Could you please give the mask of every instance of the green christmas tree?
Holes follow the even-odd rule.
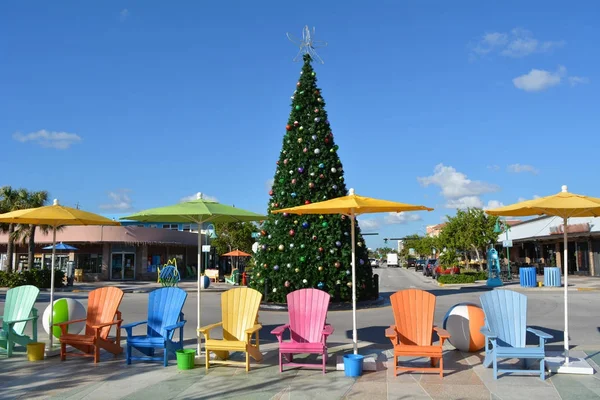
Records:
[[[313,203],[347,195],[343,172],[343,167],[337,153],[338,147],[335,143],[330,123],[325,110],[325,102],[317,85],[316,75],[312,67],[310,54],[305,54],[300,79],[292,97],[292,106],[275,174],[268,207],[269,213],[260,233],[258,252],[255,256],[256,264],[251,286],[265,294],[269,301],[284,303],[289,292],[302,288],[317,288],[329,292],[335,300],[337,293],[342,301],[351,300],[351,223],[350,218],[342,215],[312,215],[270,214],[273,210]],[[372,270],[368,258],[367,249],[356,223],[356,271],[358,300],[374,297]]]

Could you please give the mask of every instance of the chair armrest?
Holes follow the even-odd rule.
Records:
[[[260,324],[256,324],[251,328],[247,329],[246,332],[248,334],[254,334],[252,333],[256,332],[262,328],[262,325]]]
[[[334,327],[332,325],[328,324],[324,327],[323,331],[323,335],[327,336],[331,335],[334,331]]]
[[[121,326],[122,329],[126,329],[127,330],[131,329],[136,326],[142,325],[143,324],[147,324],[147,320],[143,321],[140,321],[131,323],[124,325]]]
[[[124,321],[121,320],[116,320],[114,321],[90,326],[94,329],[100,329],[109,326],[120,324]]]
[[[543,331],[528,327],[526,330],[534,334],[540,338],[545,339],[552,339],[553,337],[553,336]]]
[[[273,335],[278,336],[284,335],[283,334],[286,329],[289,329],[290,325],[289,324],[285,324],[277,327],[271,331],[272,336]]]
[[[186,322],[188,321],[184,320],[181,320],[183,321],[180,321],[175,324],[168,326],[167,325],[164,329],[167,331],[171,331],[179,328],[183,328]]]
[[[446,339],[450,338],[451,335],[444,329],[439,327],[436,327],[434,326],[433,330],[437,333],[440,338]]]
[[[385,334],[387,338],[393,339],[397,338],[398,333],[397,332],[395,328],[395,326],[391,326],[385,330]]]
[[[87,321],[87,318],[84,318],[80,319],[67,321],[60,323],[56,323],[52,325],[54,326],[65,326],[71,324],[80,322],[84,322]]]
[[[486,327],[482,327],[480,330],[480,333],[484,335],[486,338],[495,339],[497,338],[497,335],[493,333]]]
[[[20,322],[23,322],[33,320],[38,318],[38,316],[32,316],[34,317],[23,318],[25,319],[13,320],[5,320],[4,322],[10,325]]]
[[[217,327],[222,326],[223,322],[218,322],[220,323],[217,323],[201,327],[197,329],[198,333],[201,333],[206,335],[209,331]]]

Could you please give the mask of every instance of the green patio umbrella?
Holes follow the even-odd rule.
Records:
[[[189,223],[198,223],[198,272],[197,303],[197,328],[200,328],[201,318],[200,281],[202,266],[202,236],[200,231],[203,223],[208,222],[247,222],[265,220],[266,216],[216,202],[202,199],[202,194],[199,193],[196,200],[183,202],[169,206],[150,209],[139,212],[135,214],[120,218],[122,220],[132,220],[142,222]],[[201,352],[200,341],[198,338],[198,356]]]

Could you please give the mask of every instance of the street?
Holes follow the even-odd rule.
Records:
[[[387,347],[389,343],[384,334],[384,329],[394,322],[387,298],[396,291],[407,288],[419,288],[429,291],[437,296],[435,322],[441,326],[445,314],[452,305],[462,302],[472,302],[479,305],[479,297],[486,288],[454,288],[439,287],[434,280],[410,269],[381,267],[374,269],[380,280],[380,293],[386,300],[383,306],[358,310],[357,317],[359,341]],[[600,318],[600,308],[595,303],[599,300],[598,291],[569,291],[570,330],[571,346],[594,347],[600,346],[599,324]],[[563,320],[563,294],[562,290],[548,291],[537,291],[533,289],[523,289],[517,284],[508,287],[526,294],[529,299],[527,325],[538,327],[555,336],[549,342],[550,346],[562,344]],[[125,293],[120,309],[125,323],[146,320],[148,293]],[[351,343],[352,325],[351,311],[329,311],[328,322],[334,326],[335,331],[328,341],[336,344]],[[202,326],[221,321],[220,292],[204,292],[201,297],[202,303]],[[261,311],[258,316],[263,326],[261,333],[261,341],[270,342],[276,340],[269,332],[275,327],[287,322],[287,313],[283,311]],[[184,312],[187,323],[184,332],[187,346],[193,345],[196,337],[196,294],[194,290],[188,294]],[[69,297],[77,300],[87,306],[87,292],[57,292],[55,298]],[[36,306],[41,316],[49,301],[49,292],[40,292]],[[46,339],[40,317],[38,331],[41,339]],[[134,328],[134,332],[144,333],[145,326]],[[0,310],[4,308],[3,295],[0,295]]]

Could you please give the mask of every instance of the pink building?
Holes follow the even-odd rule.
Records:
[[[64,268],[70,260],[74,263],[75,268],[83,269],[85,281],[104,280],[157,280],[156,268],[175,258],[180,271],[185,277],[185,266],[197,266],[197,233],[132,226],[69,226],[57,232],[57,241],[76,247],[78,250],[70,252],[57,252],[59,265]],[[45,235],[38,231],[36,235],[36,247],[34,264],[49,266],[51,261],[51,250],[41,249],[52,244],[52,235]],[[13,265],[17,268],[27,266],[27,247],[17,243]],[[0,261],[6,258],[7,235],[0,234]]]

